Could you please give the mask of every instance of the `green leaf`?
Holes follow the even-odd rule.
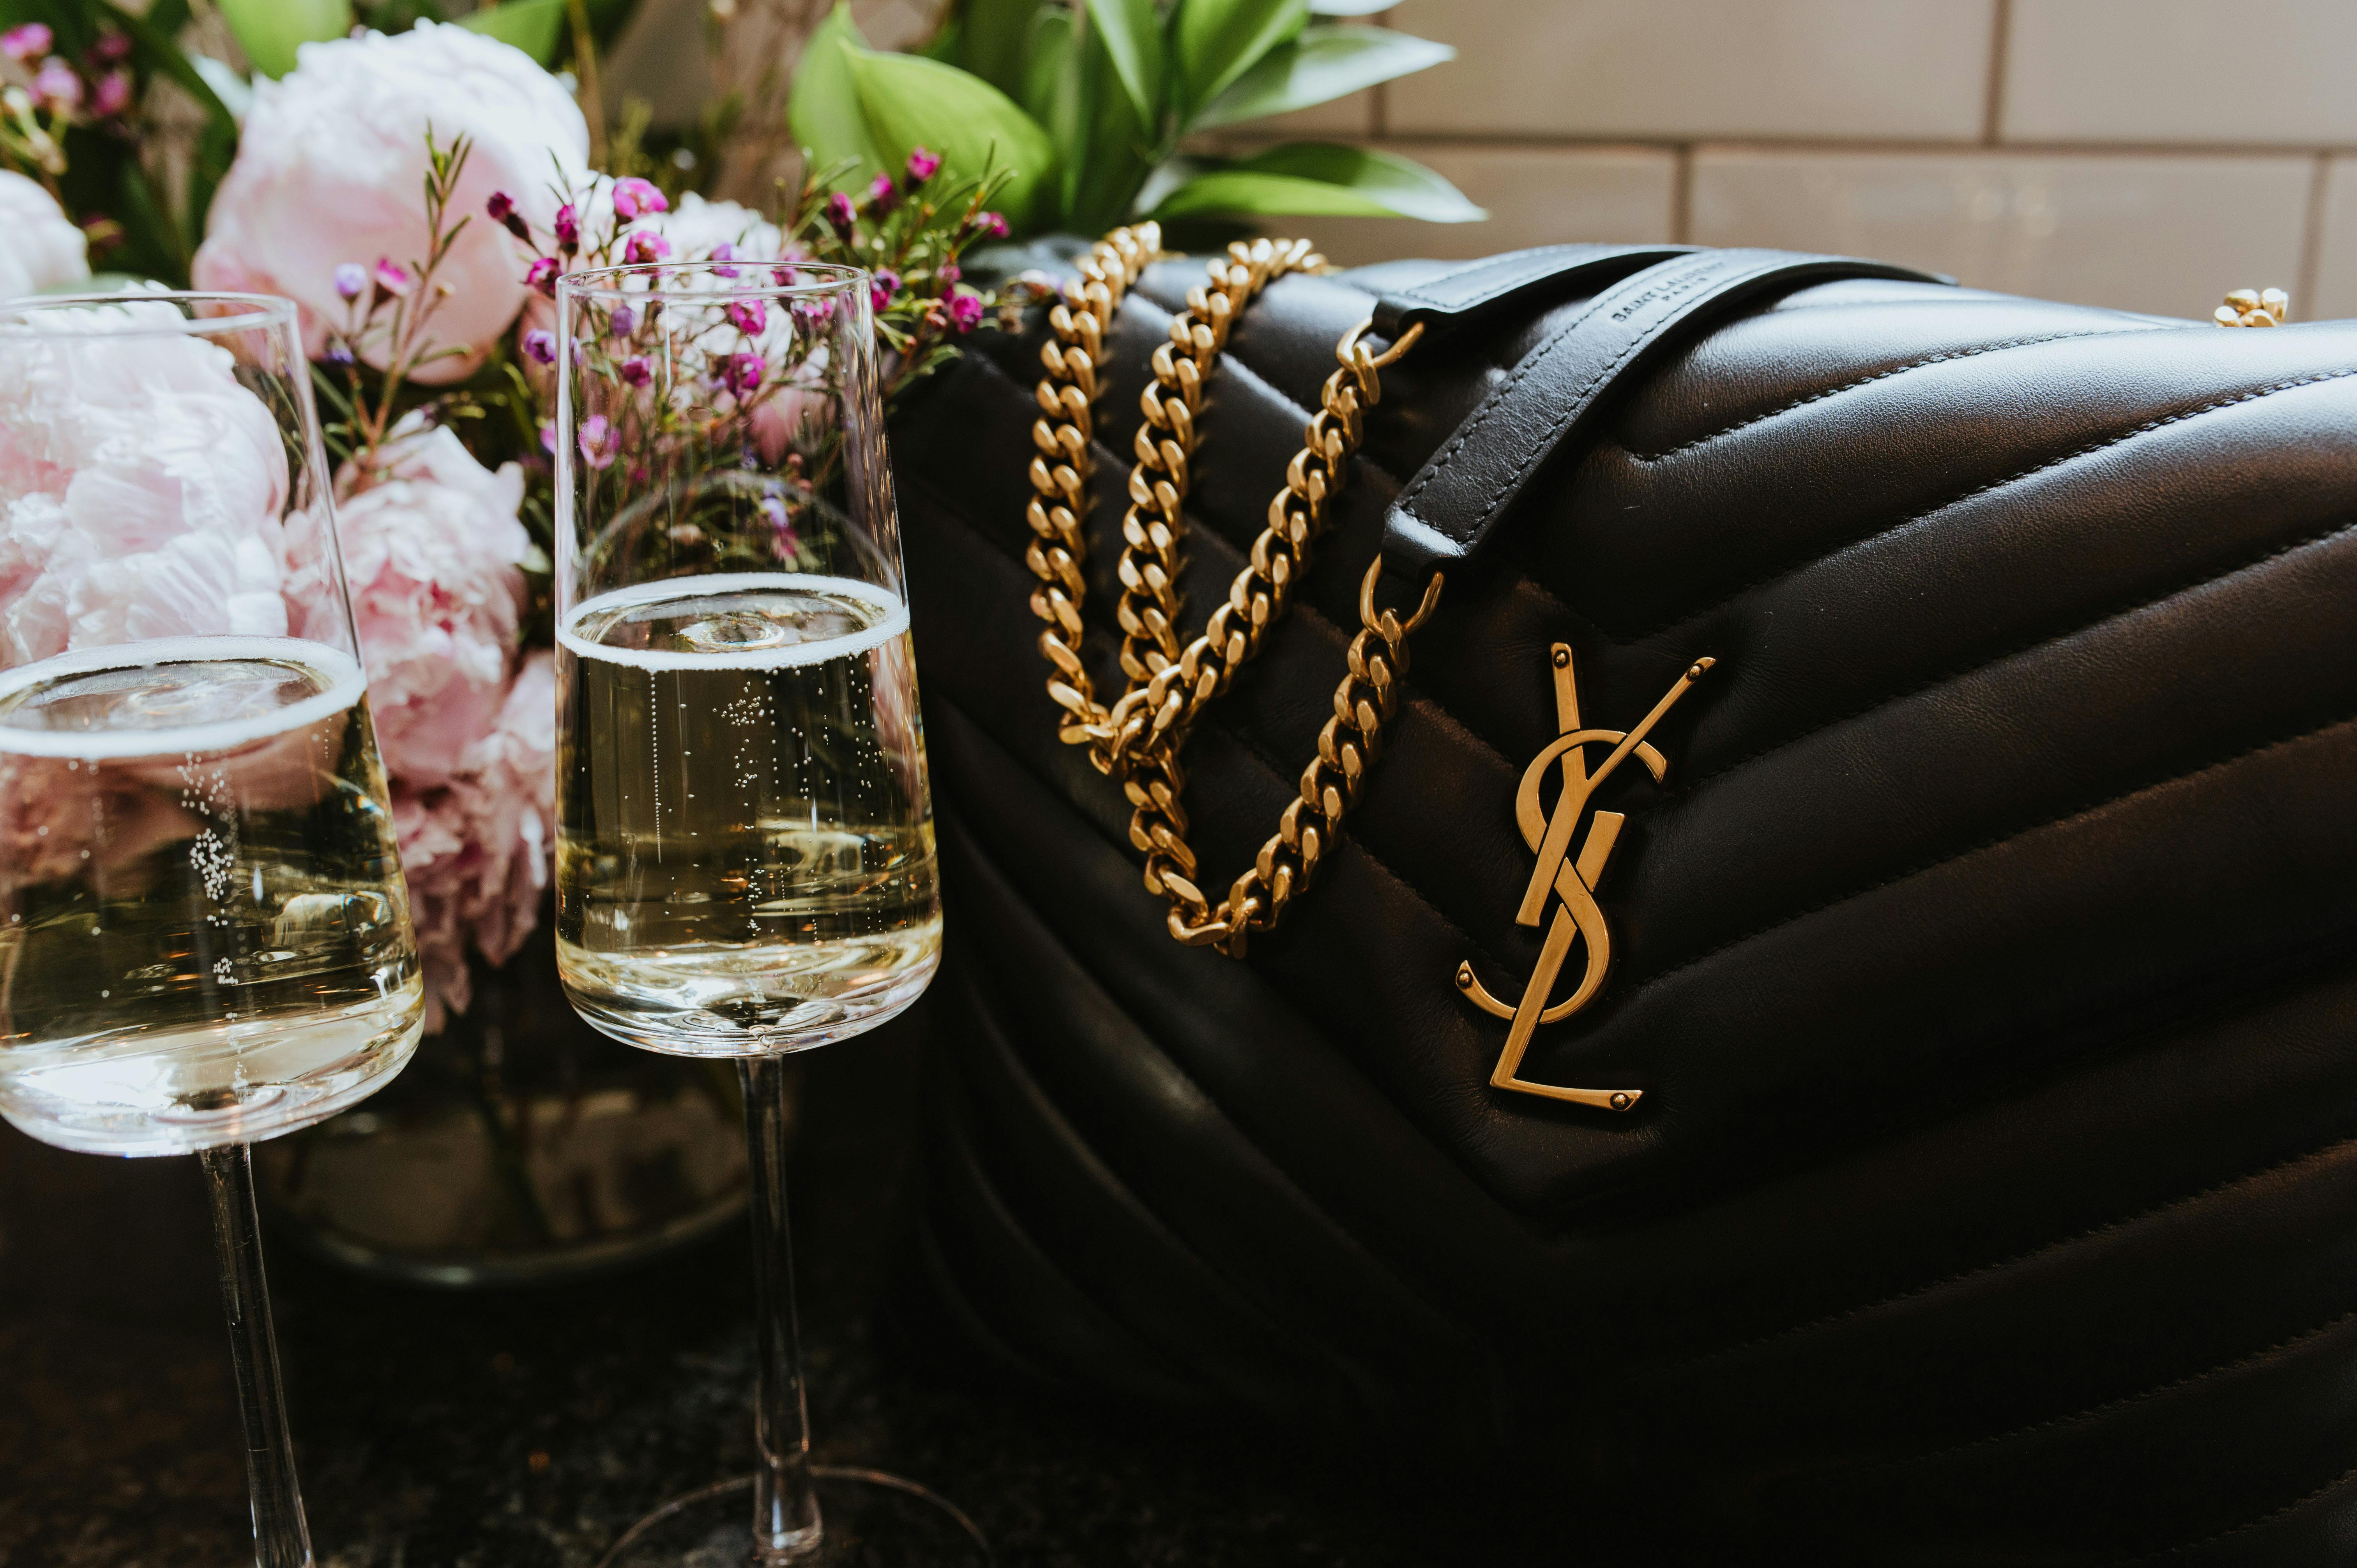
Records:
[[[961,14],[960,53],[952,60],[1014,98],[1022,99],[1033,17],[1039,9],[1039,0],[968,0]]]
[[[1058,160],[1047,132],[1010,99],[982,79],[952,67],[909,55],[860,50],[848,55],[849,67],[872,142],[890,160],[884,166],[897,171],[912,148],[921,145],[941,156],[951,177],[978,177],[996,169],[1013,172],[996,200],[1011,226],[1028,227],[1036,199],[1048,188]]]
[[[1199,129],[1282,113],[1330,101],[1453,59],[1456,52],[1451,47],[1378,27],[1311,25],[1297,39],[1272,51],[1196,115],[1191,127]]]
[[[866,48],[847,5],[840,3],[806,44],[789,101],[790,127],[797,142],[811,152],[813,169],[856,159],[858,166],[845,181],[860,181],[885,166],[887,156],[869,131],[852,70],[852,59]]]
[[[1060,226],[1083,233],[1096,233],[1115,225],[1131,210],[1137,192],[1154,167],[1156,150],[1148,123],[1141,121],[1122,82],[1103,34],[1092,30],[1084,44],[1086,67],[1082,75],[1087,135],[1071,151],[1061,146],[1063,210],[1059,216]]]
[[[483,6],[459,18],[458,25],[513,46],[544,67],[553,64],[566,37],[567,0],[505,0],[499,4]]]
[[[1309,0],[1180,0],[1171,21],[1178,91],[1175,95],[1182,122],[1190,119],[1194,111],[1215,98],[1270,51],[1297,37],[1307,23]]]
[[[1094,38],[1103,45],[1140,126],[1150,134],[1158,127],[1162,102],[1164,66],[1162,33],[1153,0],[1085,0]]]
[[[303,43],[344,38],[353,25],[350,0],[220,0],[219,9],[243,53],[260,73],[274,79],[283,76],[296,67],[297,45]]]
[[[1489,216],[1434,170],[1386,152],[1329,144],[1304,143],[1280,146],[1237,164],[1196,177],[1163,199],[1152,215],[1157,218],[1213,214],[1406,217],[1437,222],[1476,221]]]
[[[1400,0],[1309,0],[1309,9],[1313,15],[1331,16],[1362,16],[1379,14],[1393,8]]]

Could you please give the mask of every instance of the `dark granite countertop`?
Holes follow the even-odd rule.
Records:
[[[745,1244],[731,1234],[631,1269],[564,1285],[456,1294],[362,1279],[276,1244],[269,1262],[309,1518],[322,1568],[589,1568],[620,1528],[664,1498],[749,1468],[750,1287]],[[944,1490],[985,1526],[1006,1566],[1521,1564],[1580,1558],[1513,1535],[1457,1483],[1418,1488],[1286,1434],[1180,1426],[960,1380],[879,1342],[872,1327],[917,1137],[909,1083],[921,1063],[914,1031],[896,1030],[815,1054],[806,1062],[795,1197],[816,1446],[822,1461],[891,1467]],[[113,1161],[59,1152],[0,1130],[0,1568],[188,1568],[251,1562],[240,1448],[201,1187],[193,1159]]]

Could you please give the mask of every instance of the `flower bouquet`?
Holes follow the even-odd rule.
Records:
[[[557,278],[578,269],[695,262],[791,278],[796,264],[852,263],[868,273],[887,407],[986,321],[1039,296],[1036,281],[981,290],[966,278],[967,251],[1018,233],[1146,214],[1233,226],[1271,211],[1479,216],[1439,177],[1395,157],[1307,145],[1223,161],[1199,133],[1326,99],[1444,59],[1448,51],[1389,30],[1311,19],[1312,9],[1363,14],[1362,0],[966,0],[912,54],[871,48],[849,9],[751,0],[645,0],[641,27],[701,25],[715,76],[700,113],[663,127],[628,92],[609,123],[600,73],[630,55],[630,0],[503,0],[446,21],[435,0],[0,1],[0,295],[175,285],[284,295],[297,303],[336,480],[337,519],[428,985],[429,1046],[393,1093],[274,1150],[277,1196],[323,1245],[354,1260],[449,1280],[501,1277],[624,1254],[726,1220],[742,1190],[732,1086],[696,1069],[603,1046],[560,1000],[545,940],[554,800],[550,544]],[[0,452],[0,636],[30,660],[135,624],[142,636],[270,628],[298,564],[244,485],[218,410],[156,363],[135,401],[91,403],[38,449]],[[681,411],[718,409],[770,469],[842,461],[825,449],[783,451],[806,391],[772,371],[771,343],[795,325],[749,306],[690,332],[625,301],[574,328],[608,401],[576,426],[588,482],[632,493],[683,484],[619,453],[684,452],[697,499],[660,538],[685,569],[792,570],[824,518],[785,493],[734,494],[729,463]]]

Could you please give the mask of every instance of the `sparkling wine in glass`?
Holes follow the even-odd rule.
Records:
[[[748,1117],[757,1296],[756,1476],[673,1500],[627,1532],[606,1561],[615,1566],[970,1563],[987,1558],[974,1526],[944,1500],[898,1477],[810,1465],[784,1190],[784,1055],[859,1036],[911,1004],[938,967],[942,930],[932,827],[898,533],[877,396],[866,274],[849,267],[660,263],[577,273],[557,284],[558,957],[567,994],[591,1025],[642,1049],[737,1060]]]
[[[258,1565],[297,1568],[312,1559],[287,1432],[259,1245],[248,1145],[314,1123],[372,1093],[406,1062],[420,1036],[423,983],[333,527],[328,478],[292,305],[250,295],[144,295],[16,302],[0,309],[0,1115],[33,1136],[71,1150],[124,1156],[198,1153],[211,1197],[246,1444]]]

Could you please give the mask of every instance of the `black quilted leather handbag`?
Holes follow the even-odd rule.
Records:
[[[1379,601],[1405,615],[1435,564],[1448,576],[1339,836],[1241,960],[1171,939],[1222,914],[1143,891],[1133,806],[1044,693],[1027,512],[1045,326],[984,340],[910,409],[894,436],[949,899],[926,1273],[972,1353],[1042,1381],[1163,1406],[1432,1434],[1603,1520],[1727,1563],[2301,1564],[2357,1562],[2357,324],[2237,331],[1983,293],[1869,263],[1761,252],[1564,246],[1460,267],[1418,263],[1273,282],[1236,323],[1204,408],[1180,582],[1197,625],[1245,564],[1353,323],[1378,347],[1425,333],[1392,365],[1292,607],[1186,737],[1184,827],[1206,889],[1253,865],[1330,722],[1368,568],[1383,554]],[[1101,353],[1090,624],[1110,629],[1140,389],[1203,263],[1165,261],[1128,294]],[[1121,682],[1110,632],[1081,649],[1101,687]],[[1599,945],[1612,961],[1579,1007],[1563,1010]]]

